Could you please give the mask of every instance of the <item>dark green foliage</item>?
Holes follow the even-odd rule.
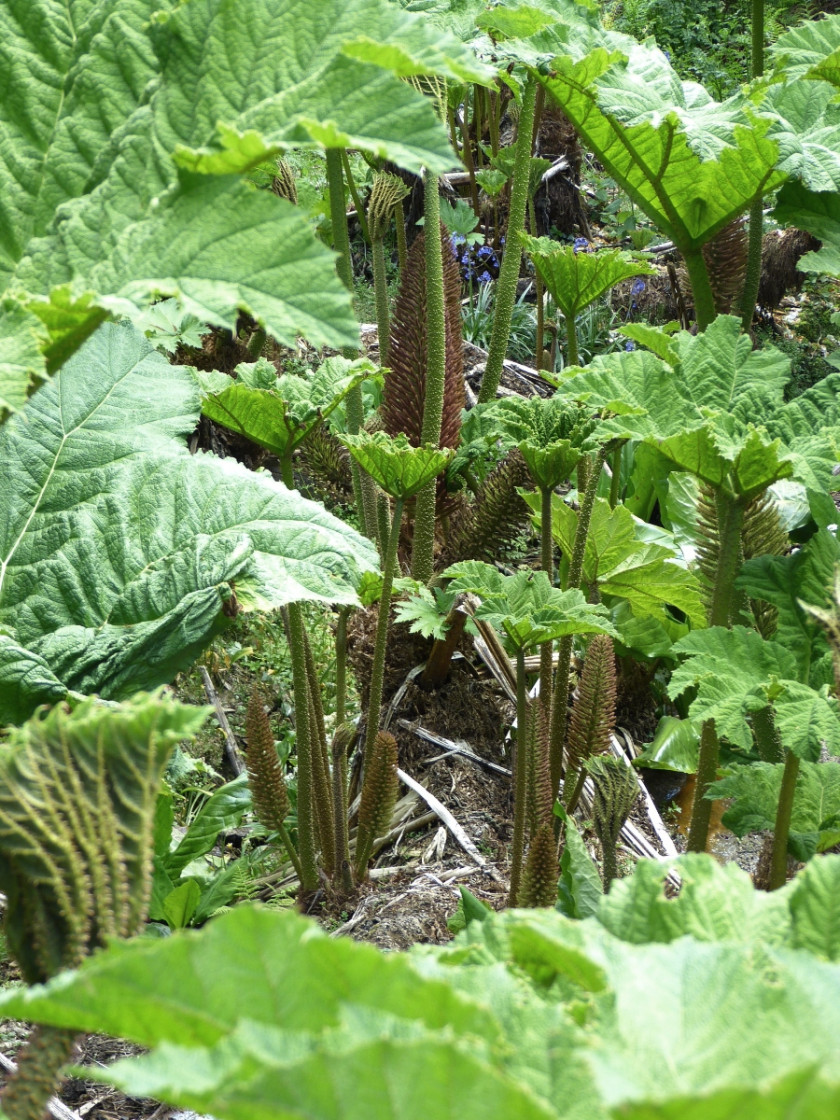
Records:
[[[641,40],[652,36],[660,48],[669,53],[672,65],[683,78],[702,82],[717,99],[733,93],[748,76],[750,44],[749,0],[731,0],[723,5],[717,0],[697,0],[690,5],[681,0],[614,0],[607,7],[608,15],[615,29]]]
[[[397,742],[389,732],[377,732],[367,762],[367,770],[363,785],[356,842],[355,867],[357,878],[364,877],[375,839],[387,831],[398,793],[397,763]]]
[[[258,691],[255,686],[249,701],[246,719],[246,732],[248,747],[246,762],[254,811],[261,824],[270,831],[278,831],[289,812],[289,799],[285,781],[275,746],[270,724]]]

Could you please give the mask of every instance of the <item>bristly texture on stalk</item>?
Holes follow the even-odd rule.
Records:
[[[385,237],[389,228],[394,209],[410,192],[408,187],[400,177],[386,172],[379,172],[374,177],[368,202],[367,214],[371,240],[380,240]]]
[[[70,1060],[77,1032],[38,1023],[33,1029],[22,1052],[17,1056],[18,1068],[8,1079],[1,1101],[4,1115],[8,1120],[32,1120],[46,1115],[45,1105],[57,1085],[59,1071]]]
[[[515,447],[508,455],[488,476],[481,487],[474,503],[458,521],[445,547],[443,561],[446,565],[465,559],[495,560],[501,547],[514,542],[530,518],[529,508],[517,490],[528,486],[530,482],[529,472],[520,451]]]
[[[716,311],[720,314],[729,314],[740,298],[743,288],[747,265],[748,247],[748,240],[743,217],[738,217],[718,232],[702,249],[714,298]]]
[[[614,649],[612,639],[606,635],[595,635],[589,643],[577,695],[572,710],[566,746],[568,771],[578,771],[589,758],[609,752],[610,734],[615,724],[616,692],[616,674]]]
[[[290,165],[281,156],[276,160],[277,172],[272,181],[271,188],[274,193],[295,205],[298,203],[298,197],[294,173]]]
[[[366,764],[359,812],[355,859],[355,867],[357,880],[364,877],[375,839],[387,831],[396,801],[399,783],[397,775],[398,753],[396,740],[389,732],[379,731],[376,736]]]
[[[751,502],[745,509],[741,534],[743,555],[745,560],[764,555],[782,556],[788,549],[790,542],[789,537],[782,526],[777,507],[769,493],[765,491]],[[763,638],[770,639],[776,631],[778,616],[778,608],[761,600],[750,600],[750,608],[756,628]]]
[[[545,824],[538,830],[531,843],[526,862],[520,894],[521,905],[525,907],[551,907],[556,903],[559,872],[557,854],[557,844],[551,824]]]
[[[246,762],[254,812],[261,824],[270,831],[278,831],[290,809],[288,793],[267,715],[256,686],[252,691],[246,715],[246,731],[248,748]]]
[[[625,761],[610,755],[591,758],[586,762],[586,769],[594,783],[593,816],[594,828],[602,847],[603,859],[603,882],[605,893],[617,873],[616,846],[622,828],[635,804],[639,791],[639,783],[634,771]]]
[[[390,371],[385,380],[382,414],[384,429],[391,436],[404,432],[413,446],[421,446],[426,380],[426,326],[425,229],[416,239],[410,249],[393,315],[389,356]],[[443,259],[446,330],[446,371],[440,447],[457,447],[460,438],[461,414],[465,402],[463,379],[463,351],[460,304],[460,280],[458,267],[446,228],[441,224],[440,231]]]

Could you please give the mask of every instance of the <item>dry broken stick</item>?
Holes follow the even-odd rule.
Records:
[[[448,810],[441,803],[438,799],[413,778],[402,770],[398,769],[398,776],[403,783],[418,794],[430,807],[447,827],[454,837],[472,859],[498,882],[503,882],[502,878],[496,869],[485,859],[462,827]]]
[[[236,739],[230,726],[218,695],[206,668],[201,665],[200,670],[204,687],[208,700],[213,706],[219,723],[223,731],[225,739],[225,754],[234,773],[237,777],[245,771],[245,765],[240,753]]]

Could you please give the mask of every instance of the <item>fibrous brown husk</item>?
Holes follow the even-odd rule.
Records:
[[[821,243],[810,234],[794,228],[771,232],[764,235],[762,247],[762,265],[757,300],[759,306],[769,311],[778,307],[787,290],[800,288],[806,277],[797,267],[799,259],[807,252],[818,249]]]
[[[534,201],[538,230],[533,232],[538,235],[548,235],[553,227],[565,235],[579,231],[589,237],[590,231],[584,200],[580,188],[582,150],[574,126],[557,106],[547,104],[543,108],[537,138],[535,155],[551,161],[564,156],[569,168],[553,176],[537,190]]]
[[[405,434],[414,447],[421,444],[426,381],[427,349],[425,256],[425,230],[411,247],[393,315],[389,356],[390,371],[385,378],[384,397],[381,411],[384,430],[390,435]],[[440,235],[442,243],[446,332],[446,364],[444,398],[440,443],[441,447],[457,447],[460,438],[461,412],[465,404],[463,378],[463,349],[460,304],[460,279],[457,265],[446,229],[441,224]]]
[[[739,217],[720,230],[702,249],[715,302],[715,308],[718,314],[728,314],[737,307],[743,291],[748,252],[748,238],[743,217]]]

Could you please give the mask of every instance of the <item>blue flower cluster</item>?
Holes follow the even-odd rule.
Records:
[[[573,247],[575,253],[582,252],[590,252],[591,248],[589,240],[586,237],[581,236],[574,238]]]
[[[646,288],[646,283],[640,276],[634,280],[630,290],[631,300],[630,310],[632,311],[637,309],[637,303],[636,299]]]
[[[450,238],[451,244],[459,264],[462,277],[464,281],[485,284],[498,277],[500,265],[500,255],[491,245],[485,244],[476,245],[468,243],[465,237],[461,234],[455,233]],[[501,243],[504,244],[504,238],[500,238]]]

